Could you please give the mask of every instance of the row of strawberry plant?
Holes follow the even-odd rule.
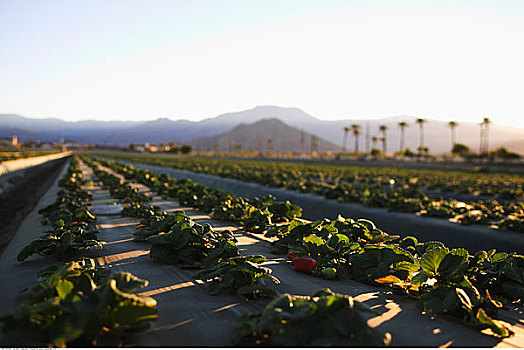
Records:
[[[336,220],[323,220],[310,223],[294,220],[285,225],[264,224],[256,230],[280,239],[275,243],[274,252],[283,253],[289,252],[296,270],[306,272],[329,279],[348,278],[376,285],[386,285],[397,291],[418,299],[418,304],[423,311],[429,314],[450,314],[462,318],[466,323],[482,328],[490,328],[494,334],[504,337],[513,334],[506,326],[493,318],[502,306],[521,302],[524,291],[524,257],[514,253],[502,253],[479,251],[474,256],[464,249],[448,249],[440,241],[420,243],[413,237],[407,237],[395,244],[399,237],[390,235],[377,228],[371,221],[363,219],[355,220],[340,217]],[[105,163],[140,181],[142,177],[155,186],[158,192],[167,195],[177,193],[170,191],[175,180],[164,174],[157,175],[150,171],[111,162]]]
[[[90,246],[103,244],[95,238],[98,232],[94,227],[95,216],[87,209],[92,196],[82,189],[83,175],[77,159],[73,156],[66,174],[59,182],[61,189],[58,193],[56,202],[38,212],[44,216],[42,223],[51,225],[51,231],[22,249],[17,258],[22,261],[32,254],[51,255],[65,262],[61,265],[52,265],[39,272],[39,281],[24,291],[30,293],[26,301],[20,305],[11,313],[0,318],[1,329],[5,336],[2,342],[10,346],[112,346],[123,345],[134,332],[147,328],[150,321],[157,317],[156,300],[148,297],[140,297],[132,292],[139,288],[147,286],[148,282],[125,272],[111,274],[107,269],[94,266],[83,254]]]
[[[454,172],[451,175],[447,172],[432,171],[397,169],[383,169],[359,167],[335,167],[327,165],[309,165],[279,162],[241,161],[235,162],[225,160],[182,158],[163,158],[111,155],[116,158],[163,166],[167,166],[224,177],[259,183],[271,187],[279,187],[300,192],[317,194],[329,199],[336,199],[342,202],[357,202],[370,207],[386,208],[391,211],[419,213],[424,216],[447,218],[464,225],[475,224],[488,225],[524,233],[524,210],[522,177],[517,175],[492,175],[487,179],[478,174]],[[450,190],[449,186],[444,186],[445,181],[462,185],[452,187],[470,194],[497,195],[498,199],[461,201],[453,198],[446,199],[438,195],[427,195],[425,190]],[[487,182],[489,190],[479,191]],[[467,185],[471,178],[475,179],[474,184]]]
[[[490,173],[434,169],[408,169],[400,167],[388,167],[345,165],[322,163],[256,160],[191,157],[167,157],[136,155],[110,154],[111,157],[163,166],[167,166],[247,181],[261,183],[267,186],[276,187],[285,187],[294,183],[308,184],[308,181],[334,185],[341,183],[360,183],[372,186],[389,186],[393,180],[395,186],[410,188],[431,190],[450,193],[491,196],[504,200],[524,200],[524,189],[522,185],[522,175],[518,174]]]
[[[33,254],[46,255],[54,255],[60,260],[71,260],[80,256],[84,251],[93,246],[101,247],[104,243],[97,239],[98,232],[94,224],[96,217],[89,211],[88,207],[92,197],[88,192],[82,189],[83,175],[76,158],[72,158],[67,172],[59,182],[61,189],[57,194],[57,198],[54,203],[38,211],[43,216],[42,223],[51,226],[50,230],[45,232],[39,239],[35,240],[21,250],[17,257],[18,261],[23,261]]]
[[[58,153],[58,151],[48,150],[28,150],[18,151],[4,150],[0,150],[0,162],[34,157],[47,155],[51,154]]]
[[[200,268],[201,270],[195,277],[208,283],[208,291],[212,294],[216,294],[222,291],[233,291],[246,298],[253,299],[263,296],[274,296],[275,292],[262,283],[261,279],[269,279],[276,283],[280,282],[271,275],[271,269],[258,265],[267,259],[263,256],[242,256],[236,244],[236,239],[230,230],[216,231],[208,224],[202,225],[195,222],[182,211],[169,214],[157,207],[145,204],[145,196],[137,201],[133,201],[127,205],[121,215],[138,217],[142,218],[135,235],[135,241],[146,241],[151,243],[150,257],[164,263],[186,268]],[[86,159],[86,163],[91,166],[97,176],[112,193],[117,188],[127,197],[137,192],[126,183],[122,184],[121,179],[102,169],[93,161]]]
[[[258,265],[267,259],[261,255],[242,256],[236,245],[236,239],[229,230],[214,232],[210,225],[199,225],[193,221],[180,210],[170,215],[137,203],[137,208],[145,208],[134,213],[142,219],[134,235],[137,241],[146,241],[152,244],[150,256],[165,263],[187,268],[198,268],[202,269],[193,277],[206,282],[209,295],[235,293],[247,299],[254,299],[275,296],[276,292],[261,282],[264,278],[278,284],[280,281],[271,275],[271,269]],[[349,296],[337,294],[325,289],[310,297],[296,296],[285,294],[270,302],[261,313],[241,315],[236,326],[234,344],[242,345],[298,346],[302,345],[363,346],[380,346],[389,344],[391,338],[389,334],[369,327],[361,313],[370,310],[363,304],[356,302]],[[173,183],[174,179],[162,177],[163,186],[158,182],[154,173],[146,172],[139,176],[133,170],[122,167],[115,163],[101,161],[108,167],[159,190],[167,183]],[[191,188],[173,190],[184,198],[192,188],[198,188],[197,194],[206,188],[188,181],[181,182]],[[296,331],[314,323],[317,330],[306,337],[297,336]],[[275,215],[284,203],[275,203],[273,199],[269,205],[265,202],[258,199],[256,204],[269,206],[274,205],[271,215]],[[335,320],[347,325],[342,327],[332,328]],[[222,198],[223,194],[211,190],[213,198]],[[289,301],[283,313],[280,308],[284,307],[285,301]],[[210,203],[211,199],[207,198],[201,202]],[[158,191],[166,197],[169,192]],[[215,205],[207,209],[214,212]],[[231,195],[227,194],[228,199],[234,199]]]
[[[399,237],[386,234],[368,220],[356,220],[339,217],[335,220],[321,220],[307,224],[294,222],[275,228],[268,229],[268,234],[280,237],[274,244],[274,252],[287,254],[295,266],[295,270],[304,272],[328,279],[348,278],[376,286],[384,285],[390,287],[393,291],[417,299],[417,303],[421,310],[430,315],[448,314],[461,318],[467,324],[481,328],[490,328],[496,336],[507,337],[513,333],[510,329],[494,318],[498,310],[515,304],[522,303],[524,294],[524,256],[513,253],[490,251],[480,251],[472,255],[465,249],[448,249],[443,243],[435,241],[419,242],[414,237],[408,236],[395,243]]]
[[[123,175],[128,179],[144,184],[163,197],[172,197],[177,199],[181,204],[190,206],[208,212],[213,219],[238,222],[247,232],[263,232],[265,228],[273,224],[286,222],[300,217],[302,213],[302,208],[287,201],[279,202],[271,195],[260,198],[249,199],[235,196],[229,192],[210,188],[189,179],[176,180],[165,173],[158,175],[151,171],[130,166],[126,166],[119,163],[101,159],[96,159],[102,164]]]

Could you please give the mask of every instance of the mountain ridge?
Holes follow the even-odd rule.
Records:
[[[201,151],[233,151],[236,145],[240,145],[241,150],[267,152],[271,151],[280,152],[308,152],[312,150],[312,135],[290,126],[278,119],[274,118],[260,120],[254,123],[240,123],[229,131],[216,136],[206,137],[201,137],[192,141],[193,147]],[[333,151],[339,151],[341,147],[321,138],[317,138],[318,144],[316,149],[320,152]],[[271,146],[269,142],[271,138]]]
[[[365,151],[368,143],[368,151],[373,145],[370,137],[375,136],[380,137],[379,126],[384,125],[388,126],[386,149],[390,153],[399,150],[400,137],[399,121],[409,121],[409,126],[405,132],[405,146],[413,150],[419,146],[419,127],[413,121],[418,117],[405,115],[370,120],[354,119],[324,121],[308,114],[299,108],[265,105],[242,111],[226,113],[196,122],[183,119],[158,118],[150,121],[107,121],[85,120],[74,122],[68,122],[55,118],[33,119],[13,114],[0,114],[0,137],[17,135],[21,141],[31,140],[46,142],[56,142],[62,138],[83,143],[126,145],[133,143],[167,143],[173,141],[177,143],[189,143],[202,137],[212,137],[228,132],[241,123],[252,124],[264,119],[278,119],[289,126],[317,136],[339,146],[343,143],[344,127],[354,124],[360,124],[359,151]],[[426,118],[427,122],[424,126],[425,145],[429,147],[431,153],[437,154],[449,152],[451,145],[451,132],[447,122]],[[508,145],[508,149],[524,155],[524,129],[493,124],[490,127],[490,148]],[[465,122],[457,124],[456,133],[456,141],[467,145],[474,151],[478,151],[480,129],[478,123]],[[351,132],[347,139],[347,150],[353,150],[355,141]],[[369,127],[369,137],[366,143],[367,124]],[[382,148],[379,141],[374,147]]]

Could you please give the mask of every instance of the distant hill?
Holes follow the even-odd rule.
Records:
[[[229,131],[216,136],[206,137],[202,137],[192,141],[193,148],[203,151],[213,151],[217,146],[219,151],[227,151],[235,145],[241,145],[243,150],[257,150],[265,152],[268,151],[268,139],[271,139],[271,150],[279,152],[289,151],[298,152],[303,151],[307,152],[311,151],[312,135],[290,126],[275,118],[270,119],[265,119],[249,124],[241,123]],[[340,146],[332,143],[318,137],[318,151],[322,152],[329,151],[340,151]]]
[[[180,119],[174,120],[163,118],[155,120],[138,122],[112,121],[95,121],[67,122],[57,119],[31,119],[16,115],[0,114],[0,137],[17,135],[21,141],[28,140],[35,140],[55,142],[62,138],[83,143],[126,145],[133,143],[167,143],[173,141],[177,143],[188,143],[203,137],[217,136],[229,132],[241,124],[252,124],[265,119],[278,119],[289,126],[317,136],[334,144],[341,146],[343,138],[343,127],[355,124],[361,125],[361,134],[359,138],[359,149],[363,152],[366,148],[366,133],[369,129],[368,145],[372,147],[371,136],[379,136],[379,125],[387,125],[387,151],[391,153],[399,149],[400,138],[399,121],[405,121],[409,124],[405,137],[405,146],[415,151],[419,144],[419,129],[415,122],[416,116],[399,116],[388,118],[368,120],[351,120],[327,121],[318,119],[297,108],[287,108],[275,106],[259,106],[248,110],[224,114],[197,122]],[[491,149],[504,145],[513,151],[524,155],[524,129],[493,124],[490,126],[489,141]],[[438,154],[449,152],[451,145],[450,129],[446,122],[427,119],[424,129],[425,143],[431,153]],[[478,123],[459,123],[456,129],[456,141],[470,146],[474,152],[478,152],[480,131]],[[350,134],[347,150],[354,150],[354,138]],[[381,147],[380,141],[376,146]]]

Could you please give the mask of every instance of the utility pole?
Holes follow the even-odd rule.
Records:
[[[365,144],[365,154],[368,155],[369,153],[370,136],[369,129],[369,121],[367,121],[366,123],[366,127]]]
[[[258,149],[259,155],[262,155],[263,149],[263,137],[261,132],[259,132],[258,135]]]
[[[318,138],[316,136],[312,135],[311,136],[311,153],[317,152],[318,154]]]
[[[301,130],[300,135],[300,151],[302,154],[305,153],[305,134],[303,130]]]
[[[479,151],[479,155],[483,154],[484,152],[484,133],[485,135],[484,127],[484,123],[480,123],[480,140]]]

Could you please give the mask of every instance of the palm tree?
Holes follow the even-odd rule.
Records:
[[[372,142],[372,148],[376,148],[376,145],[378,141],[378,137],[376,136],[374,136],[371,138]]]
[[[489,153],[489,124],[491,124],[491,122],[489,118],[485,117],[483,120],[482,124],[484,125],[484,145],[483,150],[485,153]]]
[[[448,124],[451,130],[451,144],[452,150],[456,142],[455,133],[455,129],[458,125],[458,123],[454,121],[450,121]]]
[[[483,154],[484,136],[484,125],[481,121],[481,123],[479,123],[480,129],[480,138],[479,151],[479,155]]]
[[[358,153],[359,149],[359,143],[358,141],[360,133],[361,135],[360,125],[354,124],[351,126],[353,131],[353,135],[355,136],[355,152]]]
[[[382,134],[382,138],[381,139],[383,146],[383,153],[386,154],[386,132],[388,129],[389,128],[385,125],[381,125],[380,124],[379,129]]]
[[[400,129],[400,146],[399,151],[402,151],[404,148],[405,133],[405,129],[408,127],[408,123],[404,121],[400,122],[399,121],[398,125]]]
[[[419,126],[420,134],[420,141],[419,150],[422,150],[424,145],[424,137],[423,124],[426,123],[426,120],[422,118],[417,118],[416,122]]]
[[[346,152],[347,138],[348,132],[352,129],[349,127],[344,127],[344,132],[342,152]]]

